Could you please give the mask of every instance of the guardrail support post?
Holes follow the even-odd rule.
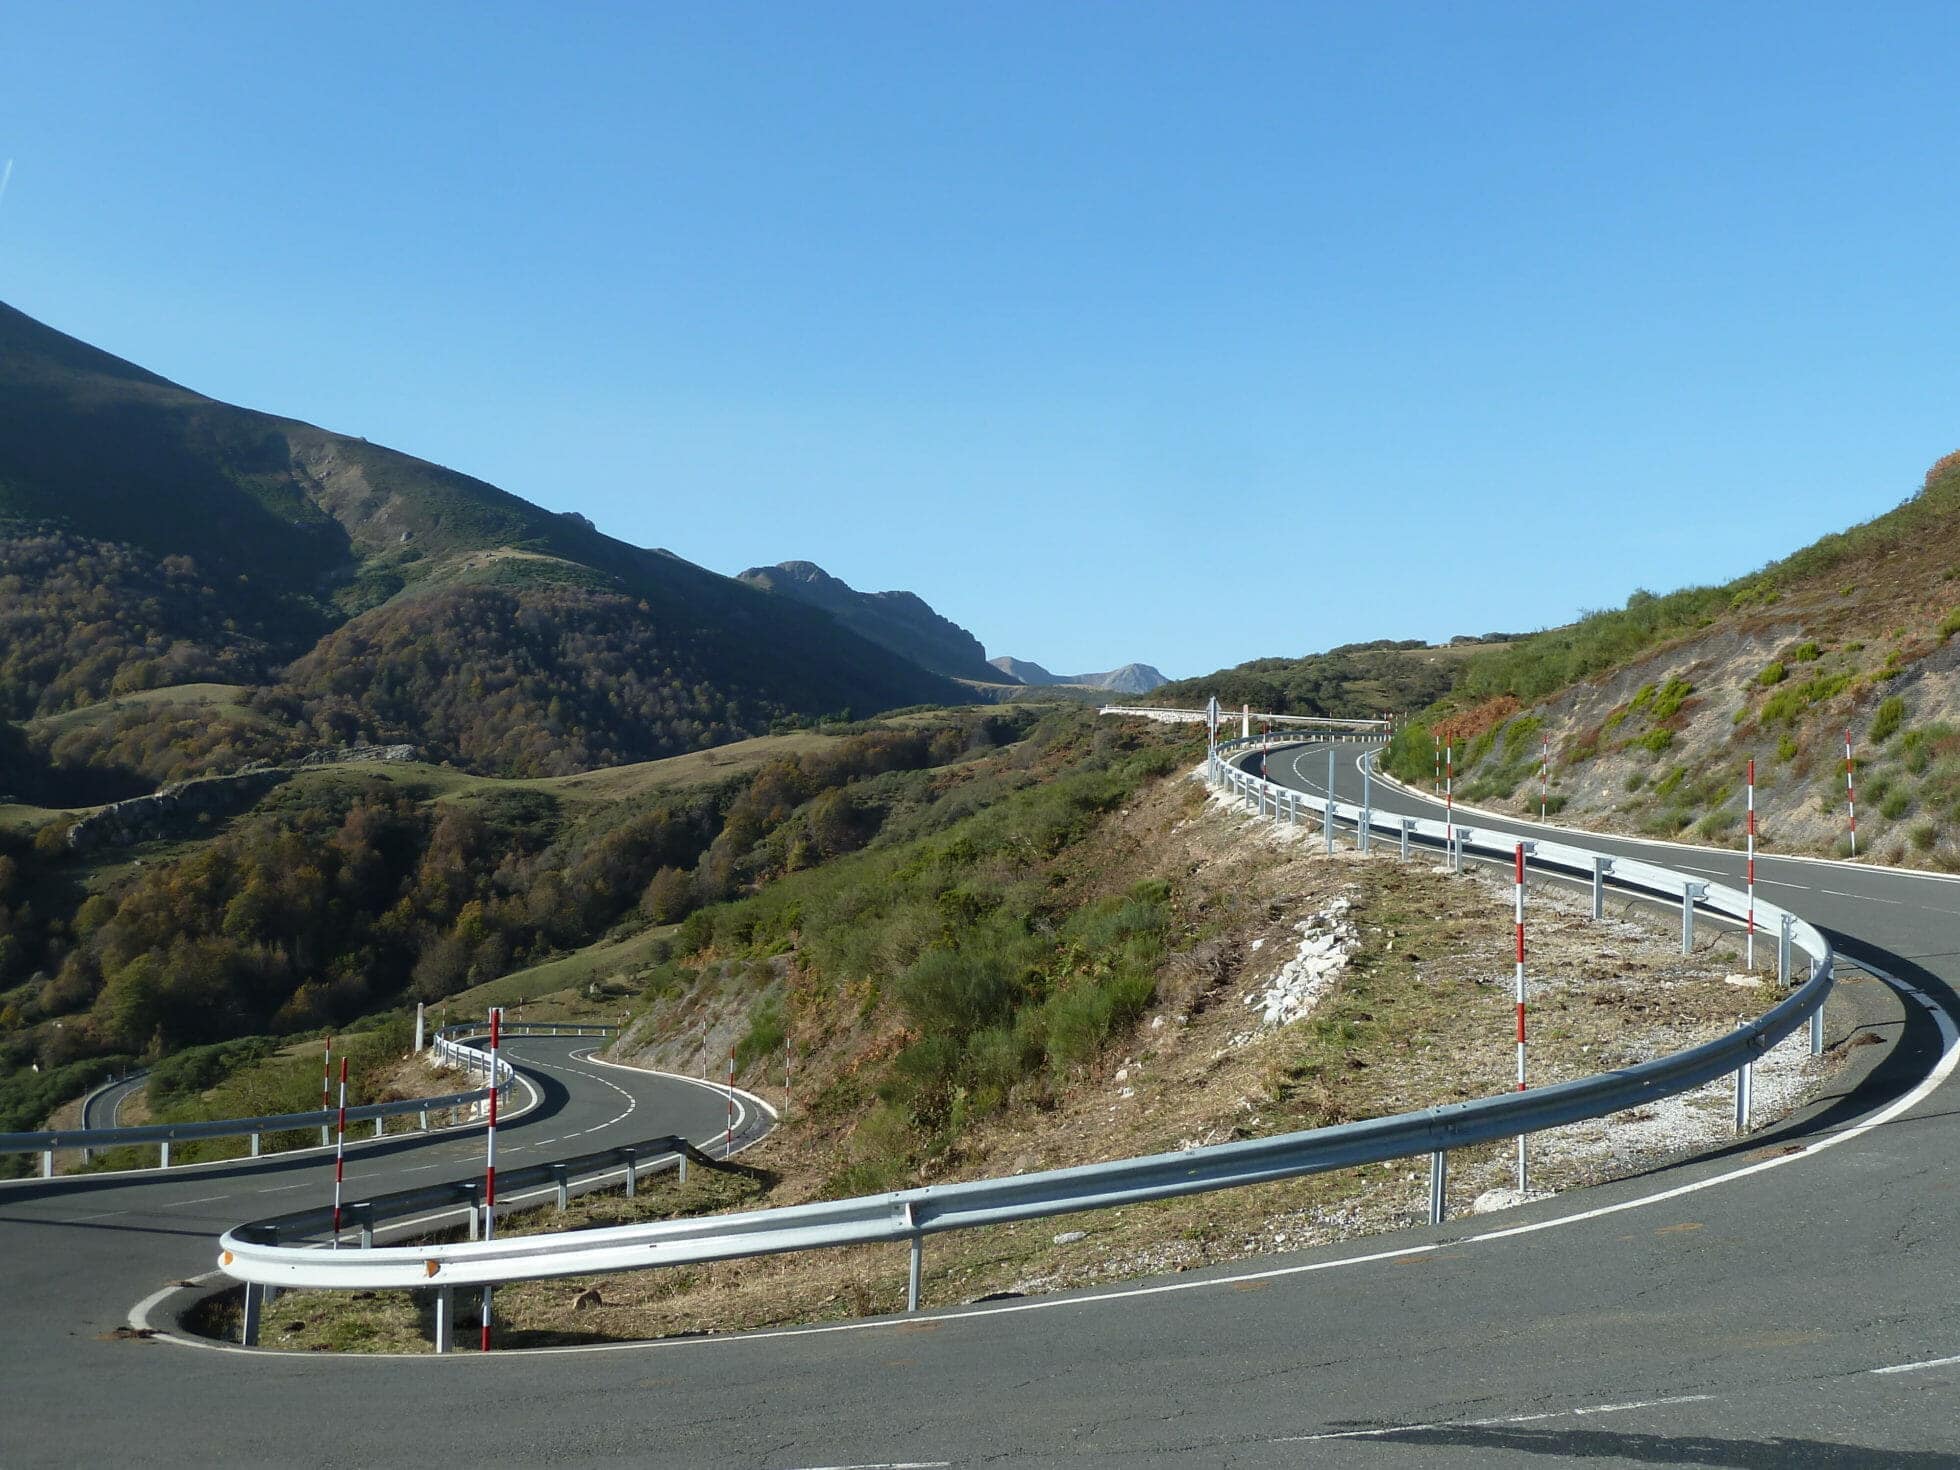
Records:
[[[171,1164],[171,1143],[167,1139],[160,1142],[160,1167],[167,1169]]]
[[[1336,751],[1331,743],[1328,749],[1328,769],[1324,815],[1325,851],[1331,855],[1334,850],[1334,816],[1336,761]]]
[[[1407,817],[1400,819],[1400,844],[1399,857],[1406,862],[1410,854],[1410,844],[1413,821]]]
[[[360,1249],[371,1250],[374,1246],[374,1211],[371,1203],[360,1206],[358,1215],[360,1239]]]
[[[481,1211],[478,1204],[481,1194],[481,1184],[475,1181],[459,1183],[457,1187],[467,1202],[468,1228],[468,1239],[474,1241],[480,1238],[480,1223]]]
[[[678,1168],[678,1182],[683,1184],[687,1182],[689,1161],[687,1154],[684,1152],[679,1155]]]
[[[919,1310],[922,1269],[922,1236],[915,1234],[910,1239],[910,1246],[906,1311],[911,1314]]]
[[[1694,902],[1706,894],[1708,884],[1701,882],[1689,881],[1684,883],[1682,897],[1682,938],[1681,951],[1684,956],[1692,953],[1694,930]]]
[[[381,1117],[377,1117],[373,1120],[374,1124],[374,1136],[378,1138],[384,1136],[385,1128],[385,1118]]]
[[[422,1108],[418,1113],[420,1131],[427,1132],[430,1130],[430,1116],[428,1108]]]
[[[1745,1061],[1735,1074],[1735,1132],[1740,1135],[1749,1131],[1752,1108],[1753,1074],[1753,1064]]]
[[[250,1137],[249,1156],[255,1158],[260,1157],[262,1153],[262,1137],[260,1133],[254,1132]]]
[[[44,1179],[51,1179],[54,1173],[53,1164],[53,1150],[49,1149],[42,1152],[40,1177]]]
[[[256,1284],[247,1283],[245,1287],[240,1332],[240,1344],[246,1347],[254,1347],[258,1345],[263,1304],[263,1288]]]
[[[569,1208],[569,1167],[562,1165],[552,1165],[551,1171],[556,1187],[556,1207],[561,1213]]]
[[[1360,810],[1357,837],[1357,847],[1363,853],[1371,852],[1372,795],[1371,768],[1365,755],[1361,762],[1363,781],[1363,798]]]
[[[1605,879],[1613,870],[1614,862],[1613,858],[1595,855],[1593,859],[1591,918],[1595,921],[1602,921],[1604,914],[1603,907],[1605,888]]]
[[[1446,1220],[1447,1151],[1436,1151],[1431,1154],[1429,1221],[1431,1225],[1439,1225]]]
[[[637,1193],[637,1167],[636,1156],[631,1150],[622,1150],[626,1165],[625,1194],[626,1198],[635,1198]]]
[[[1814,1056],[1821,1055],[1824,1049],[1823,1040],[1823,1008],[1820,1004],[1812,1013],[1810,1019],[1810,1053]]]
[[[454,1346],[454,1322],[455,1308],[453,1287],[444,1286],[436,1288],[434,1307],[434,1351],[438,1354],[452,1353]]]
[[[1781,917],[1777,959],[1779,985],[1787,988],[1791,980],[1791,955],[1793,939],[1794,916],[1786,912]]]

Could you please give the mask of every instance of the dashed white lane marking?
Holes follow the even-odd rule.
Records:
[[[613,1117],[578,1132],[562,1136],[558,1141],[600,1131],[621,1122],[638,1108],[638,1100],[630,1092],[594,1072],[567,1064],[550,1065],[527,1058],[527,1065],[546,1071],[564,1071],[586,1078],[618,1094],[626,1103],[625,1109]],[[585,1058],[590,1056],[589,1051],[573,1054],[574,1058]]]
[[[1936,1359],[1887,1366],[1868,1370],[1871,1374],[1886,1375],[1910,1373],[1945,1367],[1960,1365],[1960,1354]]]
[[[123,1210],[117,1210],[85,1215],[64,1217],[59,1223],[77,1223],[125,1215],[130,1212]]]
[[[1426,1422],[1271,1439],[1270,1444],[1302,1443],[1377,1437],[1452,1429],[1499,1426],[1539,1422],[1556,1419],[1633,1411],[1643,1409],[1712,1401],[1716,1395],[1697,1394],[1630,1402],[1584,1406],[1565,1410],[1471,1420]]]
[[[217,1194],[212,1196],[200,1197],[195,1199],[180,1201],[160,1207],[167,1210],[186,1208],[191,1206],[231,1198],[225,1194]]]
[[[807,1467],[799,1467],[799,1470],[944,1470],[953,1463],[951,1461],[932,1461],[874,1462],[860,1464]]]

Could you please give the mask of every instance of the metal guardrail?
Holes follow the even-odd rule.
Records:
[[[1257,721],[1265,724],[1370,734],[1387,734],[1391,722],[1379,719],[1346,719],[1278,714],[1245,710],[1238,711],[1220,710],[1221,721]],[[1098,708],[1098,715],[1142,717],[1166,723],[1208,723],[1212,716],[1211,710],[1168,707],[1104,705]]]
[[[292,1114],[100,1129],[85,1128],[0,1134],[0,1153],[41,1153],[43,1177],[52,1177],[54,1151],[81,1149],[87,1157],[105,1148],[158,1145],[161,1167],[169,1168],[173,1143],[231,1137],[250,1137],[250,1157],[260,1157],[264,1135],[285,1131],[331,1127],[337,1122],[337,1108]],[[488,1086],[437,1096],[351,1106],[345,1112],[349,1123],[373,1121],[378,1137],[387,1118],[418,1114],[422,1132],[430,1129],[429,1113],[481,1103],[488,1096]],[[486,1078],[492,1061],[488,1053],[469,1046],[459,1038],[482,1033],[481,1025],[453,1026],[435,1034],[433,1048],[441,1059]],[[617,1027],[532,1025],[505,1028],[504,1035],[611,1035]],[[500,1095],[507,1090],[515,1073],[509,1062],[497,1059],[497,1085]]]
[[[904,1241],[911,1245],[907,1310],[918,1307],[923,1237],[931,1234],[1201,1193],[1427,1154],[1432,1161],[1431,1219],[1439,1222],[1449,1150],[1528,1134],[1628,1109],[1734,1073],[1746,1099],[1747,1070],[1757,1057],[1811,1019],[1813,1048],[1822,1035],[1816,1022],[1833,980],[1833,950],[1817,928],[1778,907],[1758,902],[1756,912],[1779,936],[1779,976],[1788,983],[1797,952],[1809,962],[1807,978],[1763,1016],[1716,1040],[1652,1061],[1573,1081],[1334,1127],[1080,1167],[751,1212],[486,1241],[337,1253],[257,1241],[242,1227],[223,1236],[221,1266],[237,1280],[264,1286],[339,1289],[482,1286],[511,1281],[613,1272],[822,1248]],[[1334,822],[1347,823],[1365,844],[1378,833],[1395,837],[1404,856],[1414,840],[1450,853],[1512,858],[1518,839],[1460,823],[1390,816],[1340,802],[1328,802],[1254,778],[1223,758],[1242,743],[1221,748],[1208,767],[1211,778],[1282,821],[1321,815],[1331,840]],[[1690,925],[1697,906],[1741,920],[1747,896],[1646,863],[1617,859],[1576,846],[1536,842],[1532,866],[1592,877],[1596,899],[1605,884],[1680,900]]]
[[[571,1197],[622,1181],[627,1197],[635,1196],[641,1175],[675,1165],[684,1183],[690,1162],[721,1171],[745,1171],[745,1167],[716,1158],[679,1135],[665,1135],[628,1144],[613,1146],[545,1164],[504,1171],[499,1176],[499,1215],[532,1207],[533,1197],[552,1192],[559,1212],[568,1209]],[[356,1199],[338,1212],[338,1219],[353,1223],[362,1251],[373,1250],[378,1229],[426,1229],[459,1212],[465,1217],[470,1241],[478,1239],[483,1225],[485,1182],[480,1176]],[[342,1243],[335,1209],[325,1207],[273,1217],[236,1228],[227,1239],[276,1247],[308,1239],[337,1251]],[[256,1345],[262,1312],[277,1298],[277,1285],[256,1284],[247,1288],[241,1331],[242,1345]],[[439,1287],[435,1323],[435,1350],[447,1353],[453,1346],[454,1322],[453,1283]],[[417,1217],[389,1228],[383,1221],[402,1221],[404,1217]]]

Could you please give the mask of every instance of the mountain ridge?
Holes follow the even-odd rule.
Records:
[[[971,632],[941,615],[914,592],[899,590],[863,593],[808,560],[787,560],[771,566],[752,567],[738,574],[737,581],[826,611],[845,627],[935,673],[952,679],[994,679],[983,645]]]
[[[969,692],[803,604],[769,595],[662,550],[636,547],[466,474],[312,424],[212,399],[0,304],[0,557],[11,577],[0,615],[0,717],[22,719],[162,685],[213,677],[276,690],[294,742],[402,738],[460,759],[464,743],[427,739],[414,717],[421,698],[465,713],[503,699],[506,720],[562,730],[561,711],[605,736],[589,747],[599,759],[645,759],[765,730],[773,721],[969,700]],[[373,661],[375,638],[333,637],[384,613],[392,673]],[[417,619],[454,645],[417,651]],[[588,670],[595,660],[613,669],[610,686],[595,689]],[[471,737],[471,749],[508,748],[509,741]]]
[[[1147,663],[1133,662],[1105,672],[1056,676],[1039,664],[1003,655],[989,661],[992,668],[1021,683],[1036,686],[1073,685],[1126,694],[1143,694],[1150,693],[1170,682],[1160,671]]]

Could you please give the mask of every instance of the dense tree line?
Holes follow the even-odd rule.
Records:
[[[1255,710],[1332,718],[1371,718],[1386,710],[1403,711],[1424,708],[1450,690],[1456,666],[1423,655],[1422,646],[1384,642],[1349,646],[1297,659],[1272,658],[1256,660],[1200,678],[1176,681],[1154,691],[1145,702],[1168,706],[1196,706],[1212,695],[1230,709],[1245,704]]]
[[[734,647],[726,630],[703,629],[664,616],[641,598],[574,587],[507,589],[473,586],[391,604],[338,629],[291,667],[284,687],[260,697],[256,707],[292,724],[307,742],[324,746],[356,741],[408,741],[488,775],[545,776],[677,754],[764,732],[778,719],[800,713],[834,713],[838,690],[830,672],[771,667],[781,649]],[[882,680],[868,677],[852,692],[873,709],[894,703]]]
[[[179,860],[138,866],[120,885],[88,897],[74,891],[49,925],[34,918],[27,890],[54,882],[65,861],[64,823],[51,824],[38,841],[15,836],[0,859],[0,1058],[59,1066],[96,1053],[166,1054],[235,1037],[284,1034],[347,1021],[404,1000],[434,1001],[551,954],[590,943],[633,914],[670,922],[709,902],[752,891],[774,875],[861,847],[877,835],[885,804],[872,792],[881,780],[939,765],[1018,732],[1021,716],[989,714],[935,729],[869,731],[733,780],[569,812],[547,793],[519,788],[454,802],[422,802],[384,782],[285,788],[253,815]]]
[[[25,719],[93,703],[117,694],[191,682],[257,682],[295,649],[294,637],[305,637],[305,614],[263,598],[247,585],[213,586],[193,558],[179,555],[156,557],[130,546],[91,540],[63,530],[16,525],[0,528],[0,718]]]

